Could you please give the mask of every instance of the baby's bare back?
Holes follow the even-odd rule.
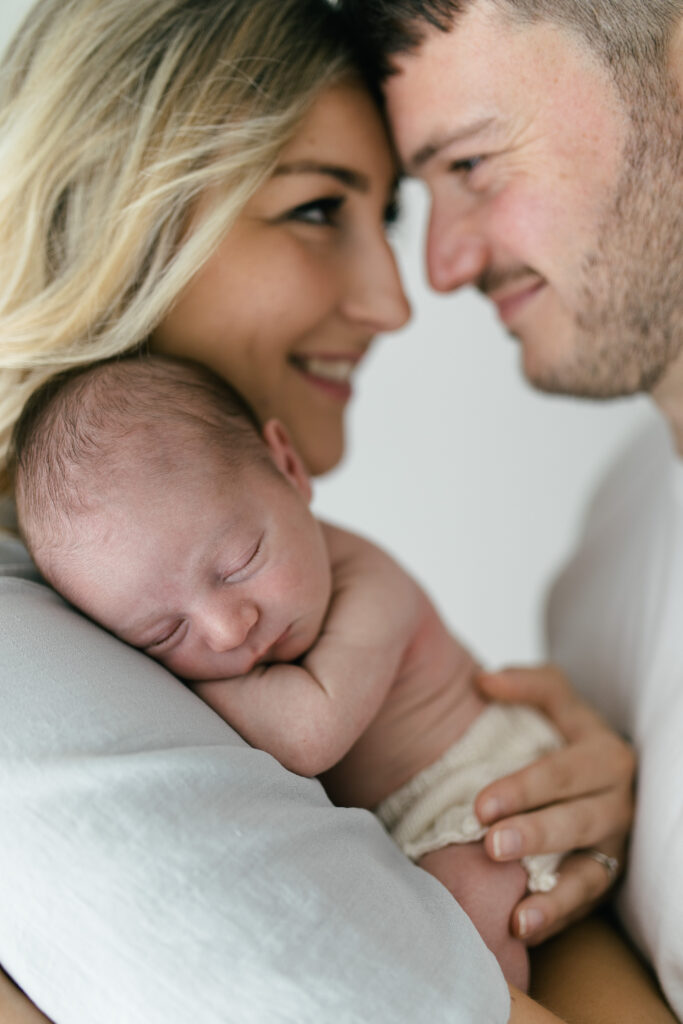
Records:
[[[323,776],[323,782],[332,799],[339,804],[372,808],[421,770],[433,763],[461,736],[485,706],[474,685],[473,678],[478,666],[472,656],[450,633],[427,597],[420,591],[418,616],[394,682],[378,714],[342,760]]]

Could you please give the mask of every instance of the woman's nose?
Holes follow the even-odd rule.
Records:
[[[205,643],[215,654],[237,649],[245,642],[259,618],[258,607],[252,602],[244,600],[227,600],[216,599],[206,606],[202,614],[202,631]]]
[[[427,240],[427,267],[430,284],[438,292],[451,292],[465,285],[474,283],[486,268],[490,260],[489,244],[474,219],[451,215],[441,207],[435,205],[431,211]]]
[[[396,330],[403,326],[410,318],[411,308],[405,293],[395,256],[387,239],[383,236],[364,246],[362,252],[350,260],[348,288],[343,305],[345,315],[374,334]]]

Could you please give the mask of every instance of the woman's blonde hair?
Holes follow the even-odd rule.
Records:
[[[0,77],[0,492],[10,490],[7,468],[11,431],[28,397],[52,374],[135,349],[143,344],[180,292],[214,250],[247,201],[274,170],[279,154],[320,92],[355,75],[352,53],[335,11],[322,0],[39,0],[10,46]],[[210,192],[215,202],[202,205],[202,216],[191,232],[186,229],[199,197]]]

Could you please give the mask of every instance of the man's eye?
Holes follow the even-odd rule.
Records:
[[[483,158],[481,157],[474,157],[472,158],[464,159],[451,162],[449,166],[449,172],[466,177],[474,171],[482,162]]]
[[[320,226],[335,226],[341,209],[344,203],[344,197],[337,197],[320,198],[296,207],[287,215],[287,219]]]

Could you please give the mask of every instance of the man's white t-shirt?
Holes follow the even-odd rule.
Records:
[[[590,507],[579,551],[554,587],[548,606],[549,656],[567,670],[573,683],[615,728],[634,742],[639,757],[637,809],[626,876],[618,897],[618,910],[627,929],[655,968],[667,998],[678,1015],[683,1017],[683,461],[677,456],[665,425],[659,420],[647,428],[627,449],[603,482]]]

